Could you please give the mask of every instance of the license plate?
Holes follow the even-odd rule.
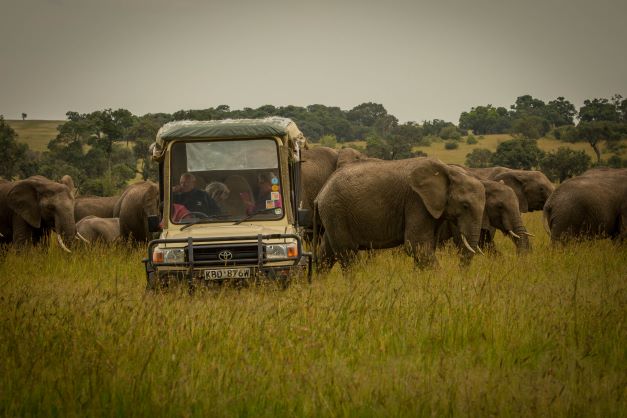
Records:
[[[222,269],[210,269],[204,271],[204,276],[206,280],[218,280],[229,279],[250,278],[250,268],[224,268]]]

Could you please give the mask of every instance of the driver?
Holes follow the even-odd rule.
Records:
[[[172,188],[173,194],[173,199],[174,203],[183,205],[191,212],[199,212],[208,216],[217,215],[221,214],[220,209],[214,200],[205,192],[196,188],[196,179],[194,175],[190,173],[183,173],[180,178],[180,183]]]

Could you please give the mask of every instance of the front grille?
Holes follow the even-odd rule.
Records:
[[[252,265],[258,263],[258,248],[257,244],[228,244],[224,245],[198,245],[193,247],[194,258],[194,262],[210,265],[228,266],[241,265]],[[187,262],[189,256],[187,251],[185,257]]]

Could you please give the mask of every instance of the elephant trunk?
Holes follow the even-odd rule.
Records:
[[[64,250],[68,250],[67,245],[71,246],[73,244],[76,234],[76,225],[74,219],[73,211],[69,211],[68,213],[57,214],[55,217],[55,221],[54,230],[58,236],[59,243]]]
[[[525,230],[527,229],[521,224],[508,231],[508,236],[513,241],[516,246],[517,254],[519,255],[529,253],[532,249],[531,243],[529,237],[533,236]]]
[[[474,225],[469,228],[460,228],[460,240],[462,244],[461,247],[462,250],[461,255],[461,262],[462,266],[467,266],[470,262],[475,254],[479,254],[483,255],[483,251],[478,246],[479,241],[481,229],[481,225],[479,222],[476,226]]]

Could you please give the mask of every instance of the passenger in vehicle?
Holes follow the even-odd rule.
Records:
[[[214,181],[209,184],[205,187],[205,191],[209,196],[211,198],[217,203],[223,202],[229,198],[230,192],[229,188],[222,182]]]
[[[265,209],[280,208],[281,204],[278,178],[271,172],[259,174],[257,179],[258,191],[256,201],[254,202],[248,197],[243,196],[244,202],[248,207],[248,212],[250,213],[260,211]]]
[[[190,173],[183,173],[180,178],[180,183],[172,188],[173,194],[173,203],[184,205],[190,212],[196,212],[208,216],[221,214],[220,209],[214,200],[205,192],[196,188],[196,177]]]

